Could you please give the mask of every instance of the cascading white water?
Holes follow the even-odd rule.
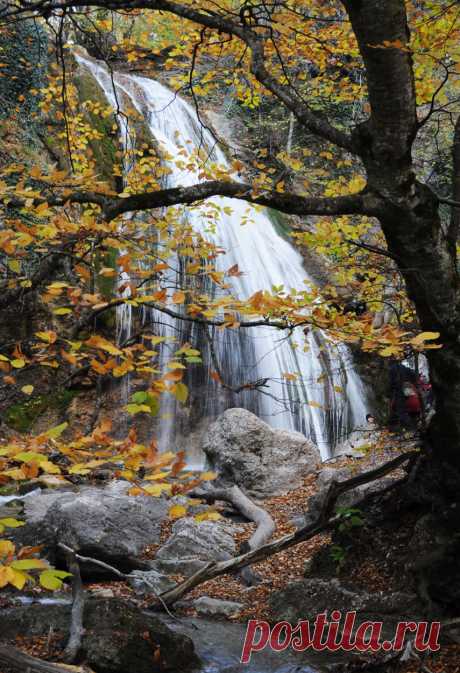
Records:
[[[269,387],[256,390],[247,389],[237,394],[223,388],[210,377],[211,363],[210,340],[200,328],[152,311],[148,317],[155,326],[157,333],[187,339],[203,351],[206,366],[189,381],[189,387],[197,392],[194,401],[195,422],[201,418],[213,418],[228,407],[241,406],[249,409],[275,427],[301,431],[317,444],[323,457],[328,457],[334,444],[344,439],[353,428],[364,423],[366,411],[366,395],[361,381],[354,368],[349,350],[342,344],[332,344],[320,330],[310,330],[305,337],[300,327],[289,337],[278,330],[266,327],[254,329],[216,330],[210,335],[221,370],[232,387],[265,378],[269,380]],[[312,282],[305,271],[302,258],[290,243],[277,232],[266,211],[249,206],[242,201],[215,196],[207,202],[230,207],[231,214],[220,211],[211,230],[201,208],[188,209],[184,215],[197,231],[227,252],[218,259],[218,269],[225,270],[236,264],[243,274],[231,277],[232,293],[240,299],[248,298],[260,290],[271,291],[274,286],[300,290]],[[209,132],[201,126],[192,107],[158,82],[147,78],[119,73],[110,76],[103,64],[77,55],[80,63],[90,71],[104,92],[109,102],[116,110],[125,99],[146,119],[153,137],[164,151],[170,171],[167,181],[168,186],[187,186],[199,182],[199,176],[189,169],[179,169],[176,162],[193,152],[199,143],[212,149],[212,159],[223,167],[227,165],[226,159]],[[160,446],[171,449],[187,431],[176,419],[176,404],[171,396],[166,396],[161,411],[164,421],[160,426]],[[126,310],[118,315],[125,331],[129,329],[130,313]],[[298,374],[296,381],[286,381],[284,373]],[[178,284],[178,278],[171,277],[171,285]],[[302,349],[306,339],[309,350]],[[166,347],[162,357],[168,359]]]

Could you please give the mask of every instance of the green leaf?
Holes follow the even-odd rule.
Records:
[[[31,452],[20,452],[14,456],[14,460],[27,463],[32,462],[40,462],[46,460],[46,456],[35,452],[29,451]]]
[[[25,559],[14,561],[10,564],[13,569],[20,570],[27,570],[48,568],[48,563],[41,559],[35,559]]]
[[[158,398],[154,395],[149,395],[148,403],[150,410],[151,415],[153,415],[153,416],[157,415],[160,409],[160,402]]]
[[[39,579],[40,584],[45,588],[52,591],[59,590],[62,586],[62,579],[71,575],[70,574],[63,571],[59,571],[54,569],[50,569],[41,573]]]
[[[188,389],[186,385],[182,383],[177,383],[174,387],[173,391],[176,398],[179,402],[184,403],[187,401],[189,393]]]
[[[128,412],[128,413],[133,414],[142,413],[140,412],[149,413],[150,411],[150,407],[146,404],[129,404],[125,407]]]
[[[147,392],[143,391],[139,391],[132,395],[131,398],[132,402],[136,404],[142,404],[147,401],[149,396]]]

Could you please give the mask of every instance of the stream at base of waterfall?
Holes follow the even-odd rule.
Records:
[[[187,438],[229,407],[245,407],[274,427],[301,432],[317,445],[323,458],[329,457],[334,445],[345,440],[353,429],[364,424],[367,410],[365,388],[355,368],[350,351],[344,344],[333,343],[317,328],[305,334],[300,327],[288,334],[273,328],[212,330],[207,337],[203,328],[149,309],[144,311],[143,319],[159,336],[176,337],[178,343],[188,341],[202,352],[203,367],[195,367],[187,382],[190,390],[189,408],[186,413],[171,395],[163,395],[159,417],[160,421],[157,439],[161,450],[188,449]],[[215,197],[205,202],[221,206],[211,227],[200,207],[184,209],[183,216],[193,228],[226,252],[216,261],[219,271],[236,265],[242,273],[231,278],[233,296],[244,299],[261,290],[271,291],[273,287],[304,289],[312,281],[304,267],[301,255],[276,229],[267,211],[234,199]],[[188,103],[155,80],[126,73],[109,73],[105,65],[79,53],[75,56],[80,66],[89,71],[115,111],[127,103],[143,116],[153,138],[164,154],[169,173],[165,179],[165,187],[188,186],[201,181],[193,170],[179,168],[177,160],[191,154],[200,144],[208,149],[212,160],[222,166],[229,166],[226,158],[209,131],[200,124],[195,111]],[[212,338],[215,356],[230,385],[235,388],[246,382],[268,379],[268,387],[256,390],[246,389],[237,394],[225,388],[210,375],[213,369],[209,344]],[[121,341],[132,333],[132,307],[126,304],[118,309],[118,334]],[[180,285],[180,268],[176,262],[177,273],[172,269],[166,285],[173,287]],[[166,345],[155,362],[157,367],[165,366],[170,354]],[[282,377],[285,372],[297,374],[296,380],[290,381]],[[129,383],[125,383],[125,395],[129,396]]]

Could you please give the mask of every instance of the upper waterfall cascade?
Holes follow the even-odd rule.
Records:
[[[211,369],[209,343],[197,326],[150,311],[144,318],[154,324],[157,334],[172,335],[195,344],[202,352],[206,366],[188,380],[195,419],[214,418],[227,408],[237,406],[251,410],[274,427],[300,431],[317,444],[323,457],[328,457],[333,446],[347,436],[351,430],[365,422],[366,394],[360,378],[354,368],[351,353],[345,345],[330,342],[320,330],[311,330],[305,335],[300,327],[291,336],[270,327],[216,331],[212,333],[215,355],[230,383],[235,387],[247,381],[268,379],[269,387],[258,390],[244,390],[237,394],[222,388],[210,375]],[[276,229],[267,211],[234,199],[215,197],[209,200],[231,208],[230,215],[221,210],[212,229],[197,207],[183,212],[194,228],[227,252],[216,261],[220,271],[236,265],[243,273],[230,279],[233,294],[242,300],[261,290],[271,291],[273,286],[301,289],[312,282],[304,268],[302,256]],[[80,65],[88,69],[103,90],[109,103],[117,110],[127,100],[146,120],[153,138],[164,150],[170,173],[167,177],[168,186],[188,186],[200,181],[196,173],[178,168],[174,161],[184,157],[184,150],[190,154],[199,143],[212,149],[212,160],[223,166],[229,164],[209,131],[201,127],[193,107],[155,80],[126,73],[109,73],[102,63],[77,55]],[[165,394],[160,413],[171,420],[160,423],[160,446],[188,448],[180,438],[186,436],[189,419],[179,415],[176,400]],[[119,333],[130,333],[131,307],[127,306],[119,312]],[[282,375],[287,372],[299,374],[297,381],[287,381]],[[178,280],[171,277],[170,286]]]

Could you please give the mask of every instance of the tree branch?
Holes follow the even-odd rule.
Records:
[[[85,594],[81,577],[79,564],[75,552],[69,549],[65,551],[67,567],[69,572],[72,573],[72,591],[73,601],[71,615],[70,636],[64,651],[64,655],[65,661],[71,663],[75,661],[81,648],[84,631],[83,624],[83,615],[85,600]]]
[[[229,181],[208,181],[187,187],[179,187],[134,195],[127,198],[107,197],[103,208],[108,221],[122,214],[138,210],[146,210],[181,204],[191,204],[215,196],[222,196],[234,198],[255,204],[270,207],[287,214],[306,215],[350,215],[354,214],[373,215],[379,212],[380,200],[363,191],[358,193],[335,198],[306,197],[290,192],[282,193],[274,191],[254,192],[251,184]]]

